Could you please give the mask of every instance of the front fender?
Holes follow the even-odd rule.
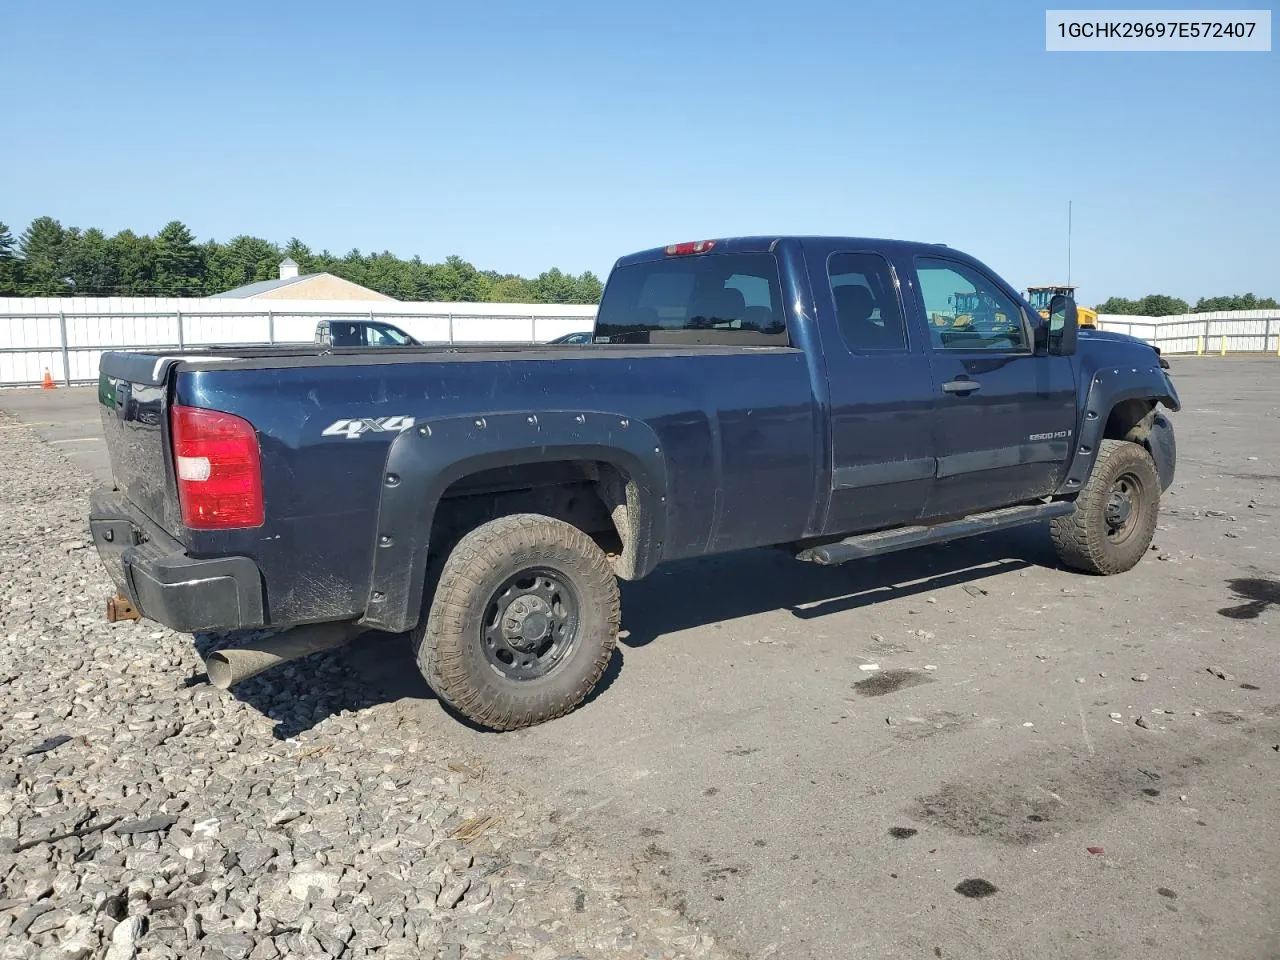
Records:
[[[370,590],[361,624],[393,632],[410,630],[419,619],[425,582],[430,533],[440,499],[453,483],[478,471],[540,462],[587,461],[609,463],[624,472],[636,489],[628,499],[630,565],[636,577],[646,574],[656,563],[665,534],[667,482],[666,465],[656,433],[645,422],[610,413],[571,411],[542,411],[433,419],[401,433],[389,447],[381,488]]]
[[[1062,483],[1057,492],[1061,495],[1078,493],[1088,478],[1098,454],[1110,414],[1122,401],[1140,399],[1158,401],[1174,412],[1181,409],[1180,399],[1170,379],[1157,363],[1153,366],[1117,366],[1096,370],[1084,399],[1076,433],[1076,445]],[[1172,482],[1176,458],[1172,423],[1157,412],[1147,444],[1159,470],[1162,489],[1167,489]]]

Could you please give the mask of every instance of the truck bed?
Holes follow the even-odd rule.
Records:
[[[422,482],[444,485],[421,495],[444,499],[482,495],[454,484],[456,470],[478,471],[487,485],[533,489],[535,481],[497,477],[506,457],[535,461],[573,461],[583,483],[594,465],[618,453],[662,476],[663,499],[653,504],[653,557],[675,558],[792,539],[806,532],[815,504],[815,466],[823,457],[823,436],[805,353],[798,348],[689,343],[526,347],[324,348],[304,346],[103,355],[100,385],[102,420],[118,491],[145,518],[171,534],[189,557],[247,557],[265,582],[263,616],[271,624],[347,619],[367,613],[375,564],[402,548],[410,551],[412,519],[398,520],[391,548],[378,550],[378,528],[388,525],[381,489],[398,441],[435,459],[424,465]],[[169,416],[175,406],[221,411],[251,423],[259,438],[267,521],[259,528],[193,531],[181,520]]]
[[[626,359],[661,356],[714,356],[726,354],[791,351],[795,348],[746,344],[674,342],[670,343],[569,345],[462,344],[388,348],[348,347],[321,347],[305,344],[193,348],[180,351],[141,351],[111,354],[111,374],[136,383],[159,385],[172,367],[182,365],[186,368],[255,370],[312,367],[330,368],[468,361],[553,360],[569,358],[589,360]]]

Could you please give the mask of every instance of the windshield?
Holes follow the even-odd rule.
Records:
[[[397,328],[388,325],[370,324],[367,328],[367,345],[374,346],[406,345],[412,342],[409,336]]]
[[[782,305],[778,269],[773,255],[747,253],[675,258],[631,264],[615,269],[604,293],[595,328],[596,343],[663,343],[769,345],[785,346],[789,343]]]

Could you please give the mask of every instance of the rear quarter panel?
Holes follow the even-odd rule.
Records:
[[[658,437],[667,480],[658,509],[664,512],[665,541],[655,555],[665,559],[762,545],[801,537],[811,508],[817,423],[804,353],[794,348],[656,352],[646,355],[593,348],[571,358],[512,355],[369,365],[318,365],[278,369],[193,369],[180,372],[175,388],[177,401],[245,416],[260,431],[267,520],[261,529],[217,532],[185,531],[182,536],[194,555],[242,554],[257,560],[267,586],[270,623],[291,623],[346,618],[366,611],[377,533],[376,524],[388,451],[405,419],[386,429],[324,431],[341,421],[408,418],[420,426],[438,419],[577,410],[639,419]]]

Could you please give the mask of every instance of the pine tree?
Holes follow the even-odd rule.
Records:
[[[21,292],[25,296],[66,296],[71,294],[71,286],[67,282],[62,267],[62,260],[66,233],[59,222],[49,217],[39,217],[33,221],[22,235],[20,242],[21,254],[23,259]]]
[[[0,221],[0,295],[15,296],[19,294],[20,272],[21,263],[18,259],[14,249],[16,242],[7,225]]]
[[[108,242],[108,248],[112,263],[112,272],[116,279],[117,289],[116,294],[122,296],[145,296],[156,295],[155,276],[156,242],[148,236],[140,236],[126,229],[113,236]]]
[[[81,234],[77,231],[67,231],[63,247],[62,264],[67,277],[72,281],[74,293],[79,296],[116,296],[119,284],[111,254],[110,242],[100,229],[91,228]]]
[[[316,258],[307,245],[297,238],[293,236],[286,245],[283,251],[284,256],[293,259],[298,265],[300,274],[305,274],[313,272],[317,272],[314,265]]]
[[[156,237],[155,282],[157,293],[166,296],[200,296],[203,291],[203,266],[201,252],[194,242],[194,238],[188,227],[175,219],[164,226]]]

